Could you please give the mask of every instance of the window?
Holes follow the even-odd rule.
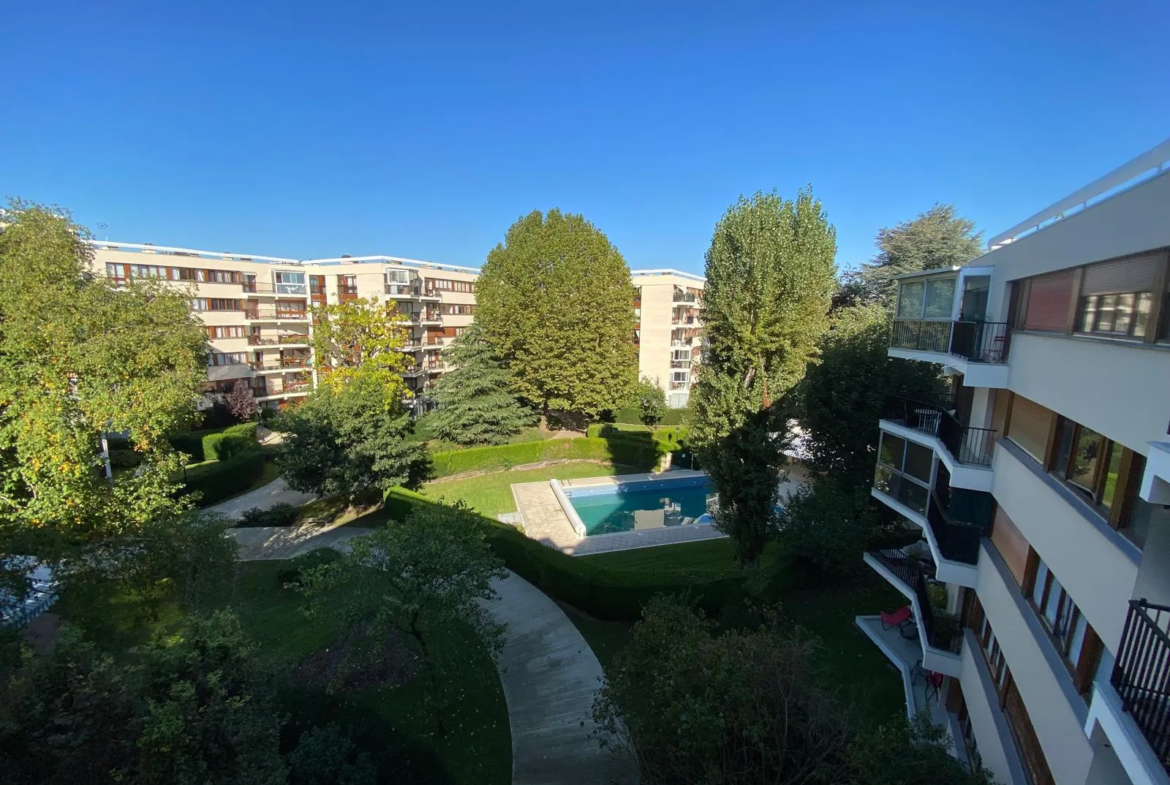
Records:
[[[926,282],[924,318],[938,318],[950,320],[952,314],[956,285],[956,278],[942,278],[938,279],[931,279]]]
[[[474,307],[472,305],[462,304],[443,304],[441,307],[441,313],[445,315],[472,315],[474,311]]]
[[[215,298],[194,298],[191,302],[191,309],[199,311],[242,310],[242,306],[241,301],[237,299]]]
[[[434,278],[435,279],[426,279],[426,289],[430,291],[446,291],[468,293],[472,293],[474,290],[473,282]]]
[[[1119,478],[1123,448],[1107,440],[1100,434],[1067,418],[1059,417],[1055,453],[1052,458],[1052,470],[1089,500],[1107,511],[1112,507]]]
[[[306,292],[305,279],[305,273],[297,272],[277,271],[275,275],[276,286],[275,287],[277,293],[294,294],[302,294]]]
[[[245,328],[242,326],[211,326],[206,328],[210,338],[214,339],[219,338],[241,338],[245,337]]]
[[[878,462],[875,472],[874,487],[920,514],[925,512],[932,477],[933,453],[931,449],[883,431],[879,447]]]
[[[903,282],[899,288],[897,314],[898,318],[916,319],[921,318],[924,298],[924,284],[920,281]]]
[[[1055,417],[1054,412],[1019,395],[1012,395],[1007,417],[1006,436],[1038,462],[1044,462],[1050,433]]]
[[[245,352],[224,353],[212,351],[209,356],[209,366],[221,366],[243,364],[247,361]]]
[[[1086,695],[1099,662],[1101,649],[1097,636],[1060,582],[1035,551],[1031,551],[1028,582],[1025,593],[1029,602],[1044,625],[1050,637],[1073,677],[1075,686],[1082,695]]]
[[[1119,294],[1093,295],[1081,298],[1080,311],[1076,331],[1084,333],[1102,333],[1118,337],[1144,338],[1148,330],[1153,300],[1152,294],[1148,292]]]
[[[1071,269],[1035,277],[1028,280],[1027,292],[1023,318],[1025,330],[1066,333],[1076,275],[1074,270]]]

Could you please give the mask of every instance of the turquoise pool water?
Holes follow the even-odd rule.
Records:
[[[592,535],[681,525],[684,518],[696,519],[706,513],[706,499],[711,490],[704,484],[665,484],[660,487],[598,491],[583,494],[579,492],[570,493],[570,501],[585,526],[588,535]],[[665,512],[669,504],[679,504],[679,511]]]

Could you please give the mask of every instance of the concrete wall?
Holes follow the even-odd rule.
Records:
[[[671,320],[674,284],[664,276],[634,278],[634,284],[641,287],[641,306],[639,360],[639,377],[646,377],[657,382],[665,390],[669,390],[671,344]]]
[[[1040,631],[1039,622],[1028,608],[1022,607],[1018,588],[997,554],[989,550],[985,540],[980,560],[982,565],[976,590],[988,620],[995,634],[1037,735],[1046,759],[1057,785],[1082,785],[1092,760],[1092,748],[1082,729],[1088,706],[1073,688],[1071,676],[1060,662],[1054,646]]]
[[[992,773],[996,782],[1005,785],[1027,785],[1021,765],[1002,712],[999,708],[989,672],[973,635],[967,631],[962,649],[962,671],[960,681],[962,692],[982,762]]]

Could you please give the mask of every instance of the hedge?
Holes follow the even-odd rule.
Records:
[[[250,450],[223,461],[207,462],[186,470],[186,493],[199,492],[203,495],[196,505],[203,507],[211,505],[242,492],[259,478],[263,472],[264,463],[270,456],[262,450]]]
[[[747,595],[746,581],[760,576],[736,570],[720,573],[705,571],[670,569],[656,570],[623,570],[607,568],[590,561],[569,556],[531,539],[515,528],[484,518],[489,527],[488,543],[509,569],[556,598],[601,619],[612,620],[636,620],[641,618],[643,605],[657,594],[685,594],[691,602],[708,614],[715,614],[722,608],[738,602]],[[385,509],[391,519],[403,520],[417,504],[434,504],[431,499],[406,489],[395,488],[387,493]]]
[[[433,477],[441,477],[464,472],[504,469],[517,465],[553,460],[602,460],[640,471],[651,471],[665,453],[676,448],[666,442],[642,438],[583,438],[551,439],[534,442],[488,447],[481,447],[431,454]]]
[[[626,424],[594,423],[587,427],[587,437],[596,438],[620,438],[643,439],[647,436],[653,440],[671,445],[683,442],[688,434],[686,427],[661,427],[652,431],[647,426],[637,426]]]
[[[658,425],[681,425],[688,421],[689,408],[668,408],[663,411],[663,416]],[[640,408],[626,408],[613,411],[613,418],[616,423],[627,424],[643,424]]]
[[[231,426],[220,431],[203,436],[202,441],[202,449],[205,460],[215,460],[222,461],[249,450],[256,449],[258,445],[255,439],[257,424],[252,422]]]
[[[212,437],[230,434],[234,437],[247,437],[254,442],[257,425],[253,421],[226,427],[197,430],[173,435],[167,438],[174,450],[189,455],[191,463],[201,463],[207,460],[217,460],[217,452],[208,452],[207,448],[210,438],[213,445],[223,440]],[[232,440],[236,445],[236,449],[244,443],[237,438]],[[233,454],[230,447],[228,458]]]

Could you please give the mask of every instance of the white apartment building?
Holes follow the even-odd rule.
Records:
[[[959,757],[982,760],[1000,782],[1012,785],[1168,785],[1170,779],[1170,413],[1170,182],[1170,140],[992,240],[989,252],[963,267],[901,277],[889,356],[936,364],[952,381],[952,395],[933,401],[891,400],[883,420],[872,495],[922,530],[919,546],[865,554],[865,561],[903,594],[910,610],[882,608],[856,622],[902,672],[909,714],[925,709],[951,733]]]
[[[206,406],[243,378],[261,404],[277,409],[291,399],[307,396],[315,384],[310,341],[312,307],[362,297],[395,302],[409,334],[404,348],[414,362],[404,375],[417,414],[429,407],[427,392],[447,367],[442,351],[474,318],[477,269],[389,256],[375,256],[301,260],[94,240],[94,271],[116,282],[139,278],[168,281],[193,287],[192,306],[206,326],[210,346]],[[703,278],[672,270],[652,270],[631,274],[638,293],[633,307],[640,320],[634,338],[639,347],[639,373],[657,380],[667,392],[671,407],[686,406],[701,348],[699,313]]]
[[[409,337],[404,348],[414,363],[404,375],[417,413],[427,406],[426,392],[446,367],[441,350],[473,320],[475,283],[477,269],[384,256],[307,260],[241,255],[128,243],[94,242],[96,271],[118,282],[136,278],[169,281],[194,287],[192,306],[206,326],[210,347],[206,404],[244,378],[260,403],[277,409],[291,399],[306,396],[315,384],[310,341],[312,307],[362,297],[396,302]]]
[[[631,278],[636,291],[634,305],[636,318],[635,339],[639,354],[639,378],[645,377],[657,382],[666,392],[668,405],[673,409],[687,406],[701,356],[703,343],[701,313],[705,278],[675,270],[663,269],[632,272]]]

